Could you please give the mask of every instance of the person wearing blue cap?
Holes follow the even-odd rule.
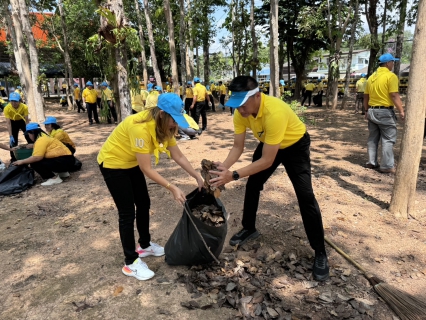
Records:
[[[214,100],[212,93],[212,91],[211,86],[208,85],[206,86],[207,94],[209,97],[210,105],[207,106],[211,106],[211,107],[212,112],[216,112]],[[208,107],[207,110],[211,108],[210,107]]]
[[[195,122],[199,125],[200,114],[202,118],[202,129],[203,131],[207,129],[207,118],[206,111],[207,107],[211,105],[210,99],[207,93],[206,87],[200,83],[200,79],[197,77],[195,77],[194,80],[195,85],[193,89],[193,99],[191,107],[190,106],[191,115]],[[206,100],[208,104],[206,106]]]
[[[90,126],[91,125],[93,124],[92,113],[96,123],[98,124],[100,123],[99,121],[97,109],[97,92],[94,88],[93,83],[89,80],[86,84],[86,88],[84,89],[82,94],[83,102],[86,106],[89,122]]]
[[[13,165],[24,165],[28,164],[46,181],[41,184],[43,186],[49,186],[62,183],[62,178],[70,177],[68,172],[74,168],[75,159],[70,150],[60,141],[47,135],[40,127],[37,123],[28,123],[26,126],[26,133],[31,141],[34,142],[32,156],[26,159],[13,162]]]
[[[101,83],[102,96],[101,107],[102,110],[105,106],[107,109],[106,113],[107,121],[110,125],[112,122],[111,115],[114,120],[115,125],[117,122],[117,114],[113,101],[113,95],[112,91],[108,88],[108,83],[104,81],[104,82]]]
[[[21,97],[20,102],[23,102],[24,100],[24,94],[23,90],[21,86],[17,86],[15,91],[14,92],[18,93],[20,96]]]
[[[43,124],[45,125],[46,130],[50,137],[57,139],[63,143],[71,152],[74,155],[76,151],[76,147],[74,143],[69,136],[57,123],[57,122],[56,118],[52,116],[48,116]]]
[[[203,180],[177,146],[175,136],[179,126],[187,129],[189,125],[184,116],[184,110],[182,101],[176,93],[165,93],[158,96],[158,106],[127,117],[115,128],[101,148],[97,158],[101,173],[116,205],[118,210],[120,238],[125,258],[125,264],[122,270],[123,274],[141,280],[147,280],[153,277],[155,273],[140,259],[149,256],[164,256],[164,248],[152,241],[149,230],[150,202],[145,176],[149,178],[172,193],[175,200],[180,204],[184,204],[186,200],[185,194],[181,189],[165,179],[151,165],[151,155],[155,155],[155,164],[159,161],[161,153],[165,153],[190,175],[196,180],[200,191],[204,185]],[[139,237],[139,245],[136,249],[134,234],[134,223],[135,219]]]
[[[405,119],[405,114],[399,94],[399,83],[398,78],[392,71],[394,65],[394,61],[400,60],[394,57],[389,53],[379,56],[379,68],[368,78],[364,93],[364,108],[366,112],[365,117],[368,121],[368,125],[369,135],[367,143],[368,161],[365,166],[371,169],[378,168],[381,173],[395,173],[393,147],[396,142],[397,136],[396,115],[394,111],[394,106],[398,109],[401,119]],[[381,140],[382,148],[382,154],[380,167],[378,161],[378,150],[379,140]]]
[[[184,107],[185,105],[185,111],[188,115],[190,114],[190,110],[193,100],[193,95],[192,82],[190,81],[188,81],[186,86],[185,95],[185,102]]]
[[[359,105],[361,105],[362,116],[363,115],[365,114],[364,105],[363,107],[364,93],[367,82],[366,75],[367,74],[363,73],[362,72],[361,77],[356,83],[356,93],[357,91],[356,100],[355,113],[358,113],[359,111]]]
[[[9,134],[10,140],[10,147],[14,147],[18,145],[18,139],[19,131],[25,132],[26,131],[25,127],[29,120],[28,116],[29,114],[27,105],[21,102],[21,96],[17,91],[10,93],[9,99],[9,103],[5,107],[3,111],[4,115],[6,119],[7,130]],[[13,152],[10,152],[11,160],[12,161],[16,160],[15,156]],[[28,143],[28,139],[26,136],[27,141]]]
[[[84,113],[86,111],[84,107],[82,107],[81,100],[81,92],[79,87],[77,83],[74,83],[74,99],[76,103],[78,110],[78,112],[79,114],[81,109]]]
[[[218,170],[210,172],[219,176],[210,180],[210,184],[217,187],[244,177],[248,177],[244,199],[242,224],[243,228],[230,239],[230,246],[241,245],[248,240],[257,238],[259,234],[256,228],[256,216],[261,192],[265,183],[281,163],[284,165],[288,176],[293,185],[298,201],[306,233],[311,246],[315,251],[315,259],[313,267],[313,275],[316,280],[323,281],[329,278],[329,269],[324,240],[324,233],[321,213],[312,188],[310,156],[310,138],[305,126],[299,118],[285,102],[278,98],[266,95],[260,92],[257,81],[249,76],[240,76],[233,79],[229,87],[232,93],[226,105],[236,109],[233,119],[234,125],[234,143],[224,163],[216,162]],[[231,166],[238,161],[244,150],[247,128],[252,130],[254,137],[260,141],[254,153],[252,163],[237,170],[230,171]]]

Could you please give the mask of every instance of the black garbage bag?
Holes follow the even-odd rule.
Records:
[[[34,185],[34,170],[29,167],[25,165],[15,166],[11,164],[8,168],[3,171],[0,175],[0,195],[7,195],[19,193],[24,191]]]
[[[209,252],[206,247],[188,215],[189,214],[210,250],[217,259],[222,250],[227,233],[227,223],[228,215],[222,202],[204,191],[200,192],[196,189],[187,196],[187,201],[185,206],[187,210],[183,209],[183,214],[178,224],[167,242],[165,246],[165,260],[168,265],[197,265],[209,263],[215,260]],[[206,205],[215,205],[221,209],[225,218],[225,223],[218,227],[211,226],[207,225],[192,214],[191,209],[203,204]]]

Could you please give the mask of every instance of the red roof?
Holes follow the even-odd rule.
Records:
[[[47,31],[41,30],[41,26],[44,21],[46,17],[50,17],[53,16],[53,13],[37,13],[39,12],[33,13],[33,12],[29,14],[31,15],[35,15],[36,19],[36,23],[32,26],[32,30],[34,37],[36,41],[40,40],[44,43],[48,42],[48,38],[46,32]],[[6,39],[6,32],[2,29],[0,29],[0,41],[5,43]]]

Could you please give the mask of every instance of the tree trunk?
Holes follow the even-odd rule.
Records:
[[[426,50],[426,43],[424,40],[426,37],[426,1],[420,0],[418,5],[417,22],[413,41],[411,65],[415,65],[415,68],[411,68],[409,76],[409,84],[406,105],[406,118],[404,124],[400,155],[400,161],[397,168],[389,211],[397,217],[415,216],[414,210],[417,178],[423,142],[423,131],[425,120],[425,115],[424,84],[426,80],[424,53]]]
[[[25,85],[26,81],[25,80],[24,74],[22,70],[22,66],[20,54],[15,31],[11,17],[11,14],[8,8],[9,4],[9,3],[5,1],[4,4],[4,10],[6,19],[6,23],[8,28],[13,47],[16,69],[18,72],[19,77],[21,85]],[[11,65],[12,67],[12,62]]]
[[[236,8],[238,0],[232,0],[231,3],[231,16],[232,34],[231,32],[232,38],[232,49],[233,69],[233,77],[235,77],[239,75],[238,68],[238,63],[236,62],[235,45],[235,41],[236,37],[234,33],[236,20],[235,13]]]
[[[66,92],[68,105],[69,106],[69,110],[73,110],[74,106],[74,96],[73,75],[69,52],[68,49],[68,34],[66,24],[64,11],[63,7],[62,0],[58,0],[58,7],[61,18],[61,22],[63,38],[64,44],[63,51],[65,62],[66,78],[68,79],[68,83]],[[70,98],[70,92],[71,94],[71,101]]]
[[[191,52],[189,46],[187,46],[186,49],[186,64],[187,78],[189,79],[193,79],[193,66],[191,66],[191,62],[190,55],[194,55],[193,54],[192,50]]]
[[[174,25],[171,12],[169,0],[164,0],[163,3],[164,6],[166,19],[168,27],[169,43],[171,59],[172,75],[173,88],[175,93],[179,95],[179,82],[177,62],[176,55],[176,50],[174,36]]]
[[[270,23],[270,79],[271,81],[270,86],[270,90],[269,94],[272,96],[279,97],[279,74],[278,76],[279,69],[278,65],[279,61],[278,54],[278,0],[271,0]]]
[[[146,59],[145,46],[145,42],[143,28],[143,23],[140,9],[139,8],[139,0],[134,0],[135,8],[137,16],[138,22],[139,32],[139,36],[141,47],[141,59],[143,74],[143,80],[145,85],[145,89],[147,88],[148,78],[147,63]]]
[[[208,6],[206,2],[203,2],[201,12],[202,16],[208,20],[204,22],[202,27],[203,31],[203,35],[202,39],[203,45],[203,58],[204,62],[203,64],[204,82],[206,85],[209,84],[209,75],[210,77],[209,71],[210,67],[209,58],[209,47],[210,35],[209,28],[210,30],[210,25],[208,17]]]
[[[377,61],[377,57],[380,47],[378,39],[378,21],[376,13],[377,11],[377,6],[378,0],[366,0],[365,7],[366,17],[370,32],[371,42],[370,54],[368,68],[368,76],[372,74],[375,68]]]
[[[404,28],[406,19],[407,1],[408,0],[401,0],[399,9],[400,11],[400,15],[397,30],[397,36],[396,49],[395,56],[399,58],[401,57],[403,48],[404,34]],[[400,61],[395,61],[394,68],[394,72],[397,76],[399,79],[400,75],[400,69],[401,61],[399,60]]]
[[[158,66],[156,57],[155,44],[153,34],[152,24],[150,14],[148,3],[148,0],[144,0],[144,9],[146,20],[147,29],[148,37],[150,45],[151,61],[154,73],[155,81],[156,79],[157,85],[161,86],[162,82],[161,83],[161,78]]]
[[[188,63],[189,69],[188,74],[189,74],[188,78],[192,80],[194,77],[194,39],[192,27],[192,22],[191,15],[190,11],[192,10],[191,1],[192,0],[187,0],[187,4],[188,14],[189,18],[188,19],[189,42],[188,55]]]
[[[29,110],[30,115],[33,122],[37,122],[37,115],[34,96],[33,84],[31,76],[30,65],[28,55],[27,53],[23,35],[18,0],[11,0],[12,14],[13,23],[15,30],[16,39],[19,50],[19,54],[21,59],[21,63],[22,71],[24,79],[24,83],[21,83],[23,89],[27,99],[27,103]]]
[[[186,62],[187,58],[186,51],[185,30],[185,7],[184,0],[179,0],[180,15],[180,19],[179,40],[179,46],[181,58],[181,81],[183,88],[186,86],[187,79],[186,78]]]
[[[254,13],[254,0],[251,0],[250,15],[250,20],[251,34],[253,49],[253,59],[251,63],[252,67],[252,75],[257,81],[257,67],[259,63],[258,56],[258,47],[256,34],[255,30]]]
[[[29,19],[28,11],[27,6],[25,0],[18,0],[21,20],[22,24],[22,28],[25,34],[27,43],[28,43],[30,61],[32,85],[36,113],[35,117],[37,122],[44,122],[45,118],[44,111],[44,100],[42,95],[41,84],[39,80],[39,67],[38,52],[36,46]]]
[[[200,72],[199,57],[198,46],[194,49],[196,49],[196,73],[197,77],[200,77]]]
[[[349,44],[348,61],[346,71],[345,83],[344,92],[344,96],[342,101],[340,110],[343,110],[350,95],[349,88],[350,75],[352,60],[353,49],[355,40],[355,36],[356,28],[358,21],[358,15],[359,7],[358,0],[355,0],[354,11],[354,17],[352,21],[351,31],[351,35]]]

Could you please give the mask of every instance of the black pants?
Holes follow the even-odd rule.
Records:
[[[200,101],[202,102],[198,102],[195,104],[193,109],[191,109],[191,115],[195,122],[199,125],[199,120],[201,114],[202,120],[202,128],[203,130],[206,129],[207,125],[206,106],[206,102],[204,101]]]
[[[211,107],[213,112],[216,112],[214,99],[212,95],[209,95],[210,101],[212,105],[212,107]]]
[[[92,113],[93,111],[93,116],[95,120],[96,123],[99,123],[98,113],[97,111],[97,107],[96,103],[87,103],[86,101],[86,106],[89,122],[89,123],[93,124]]]
[[[309,90],[305,90],[304,97],[302,103],[301,102],[302,106],[303,106],[306,99],[308,98],[308,105],[312,104],[311,103],[312,93],[314,91]]]
[[[111,115],[114,120],[114,122],[117,122],[117,114],[114,106],[111,100],[109,100],[108,99],[107,104],[109,108],[109,112],[107,116],[107,122],[110,123],[111,123]]]
[[[243,219],[242,224],[245,229],[251,230],[255,229],[256,217],[256,213],[258,208],[260,193],[263,189],[264,184],[274,172],[279,164],[283,164],[290,179],[293,185],[298,201],[306,234],[311,246],[314,250],[324,251],[324,234],[321,213],[313,191],[311,179],[310,149],[310,137],[308,133],[304,133],[306,134],[295,144],[287,148],[279,150],[273,164],[268,168],[249,177],[246,187],[243,212]],[[262,155],[263,143],[259,143],[253,155],[253,162],[261,158]]]
[[[193,98],[186,98],[185,101],[185,110],[188,115],[190,115],[190,110],[191,110],[190,108],[192,104],[193,100]]]
[[[81,109],[84,113],[85,109],[82,105],[81,100],[75,100],[76,104],[78,108],[78,112],[79,114]]]
[[[18,145],[18,141],[19,133],[20,129],[24,134],[24,136],[28,144],[29,143],[33,143],[25,133],[26,131],[26,124],[25,120],[20,119],[22,120],[11,120],[11,127],[12,135],[14,138],[15,142],[14,144],[10,144],[10,147],[14,147]],[[12,150],[10,153],[11,159],[12,161],[16,161],[16,158]]]
[[[48,179],[54,177],[54,172],[58,173],[61,172],[67,172],[72,170],[74,166],[75,160],[73,155],[64,156],[53,158],[44,158],[40,161],[29,164],[43,179]]]
[[[7,97],[7,95],[5,91],[6,90],[2,90],[0,91],[1,93],[2,98],[3,97]]]
[[[120,237],[125,257],[125,264],[131,264],[139,257],[135,251],[134,224],[136,218],[136,225],[139,235],[138,241],[142,248],[146,248],[150,246],[149,220],[150,200],[144,175],[138,166],[130,169],[108,169],[100,165],[100,169],[109,190],[118,209],[119,223],[119,229]]]
[[[65,94],[66,94],[66,88],[62,88],[62,93]]]
[[[98,108],[99,108],[103,107],[101,105],[101,101],[102,99],[101,98],[97,98],[96,103]]]
[[[222,104],[222,109],[225,110],[225,96],[227,95],[221,94],[220,97],[220,104]]]

